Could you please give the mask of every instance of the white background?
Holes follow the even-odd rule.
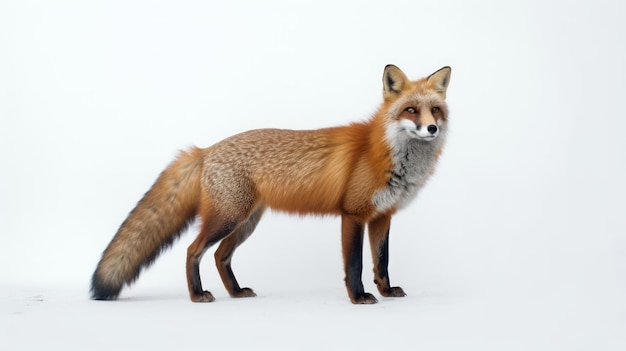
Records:
[[[4,1],[0,5],[0,349],[9,350],[41,348],[70,350],[127,349],[380,349],[394,347],[435,350],[626,350],[626,185],[626,109],[623,101],[626,90],[624,5],[617,1],[279,1]],[[423,77],[448,64],[453,70],[448,99],[451,113],[449,141],[436,174],[415,202],[392,220],[390,279],[409,294],[404,299],[382,299],[374,306],[351,306],[343,284],[338,218],[296,218],[269,212],[250,240],[236,254],[233,266],[241,284],[255,288],[258,298],[235,301],[227,296],[208,253],[201,267],[204,285],[218,297],[214,304],[189,304],[184,273],[185,248],[194,239],[195,226],[113,303],[88,300],[89,279],[101,253],[129,211],[178,151],[192,145],[207,146],[235,133],[261,127],[309,129],[338,125],[368,118],[381,102],[381,73],[388,62],[398,65],[411,78]],[[365,288],[375,293],[368,255],[364,271]]]

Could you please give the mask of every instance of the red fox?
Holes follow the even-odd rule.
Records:
[[[401,297],[406,295],[402,288],[391,286],[388,272],[389,252],[388,238],[392,215],[411,201],[433,173],[445,141],[449,111],[445,100],[451,73],[451,67],[444,67],[425,78],[411,82],[397,66],[387,65],[383,74],[383,103],[369,120],[333,128],[300,131],[273,129],[252,130],[232,136],[205,149],[195,148],[182,153],[163,171],[154,184],[130,213],[104,252],[92,278],[91,291],[93,300],[115,300],[123,286],[131,284],[143,269],[151,264],[163,250],[170,246],[197,216],[201,219],[200,233],[187,249],[186,270],[189,294],[192,302],[210,302],[215,299],[210,292],[203,290],[199,272],[199,264],[205,252],[216,243],[220,242],[215,254],[215,262],[223,284],[232,297],[256,297],[253,289],[240,287],[231,268],[231,259],[236,248],[250,236],[267,208],[296,214],[341,215],[341,229],[346,288],[351,302],[357,304],[370,304],[378,302],[374,295],[365,292],[361,277],[364,233],[367,226],[374,265],[375,284],[383,297]]]

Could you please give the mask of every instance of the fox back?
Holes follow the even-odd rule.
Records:
[[[444,144],[447,127],[447,108],[445,97],[449,76],[449,68],[445,68],[426,78],[411,82],[396,66],[387,66],[384,77],[384,103],[370,120],[341,127],[304,131],[269,129],[253,130],[233,136],[209,148],[206,155],[203,182],[204,189],[222,210],[228,213],[242,211],[247,212],[253,207],[263,205],[277,210],[301,214],[352,214],[368,218],[386,212],[393,212],[409,203],[431,175]]]

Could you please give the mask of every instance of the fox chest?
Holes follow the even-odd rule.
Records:
[[[389,177],[386,186],[374,194],[373,200],[373,204],[379,212],[383,212],[393,209],[400,209],[407,205],[412,201],[434,171],[436,161],[436,157],[439,147],[438,143],[430,143],[426,142],[412,141],[403,147],[392,150],[392,159],[393,167],[389,171]]]

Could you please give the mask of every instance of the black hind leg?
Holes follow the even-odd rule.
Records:
[[[216,265],[222,281],[229,294],[233,297],[252,297],[257,296],[251,288],[240,288],[232,270],[231,263],[232,257],[236,248],[244,242],[252,233],[256,227],[263,213],[264,209],[258,209],[248,218],[246,222],[239,226],[236,231],[221,242],[215,254]]]
[[[187,254],[186,270],[190,297],[193,302],[210,302],[214,301],[213,295],[208,291],[203,291],[199,270],[199,264],[206,250],[216,243],[232,234],[237,227],[238,223],[237,221],[220,222],[216,221],[204,221],[201,232],[188,249]]]

